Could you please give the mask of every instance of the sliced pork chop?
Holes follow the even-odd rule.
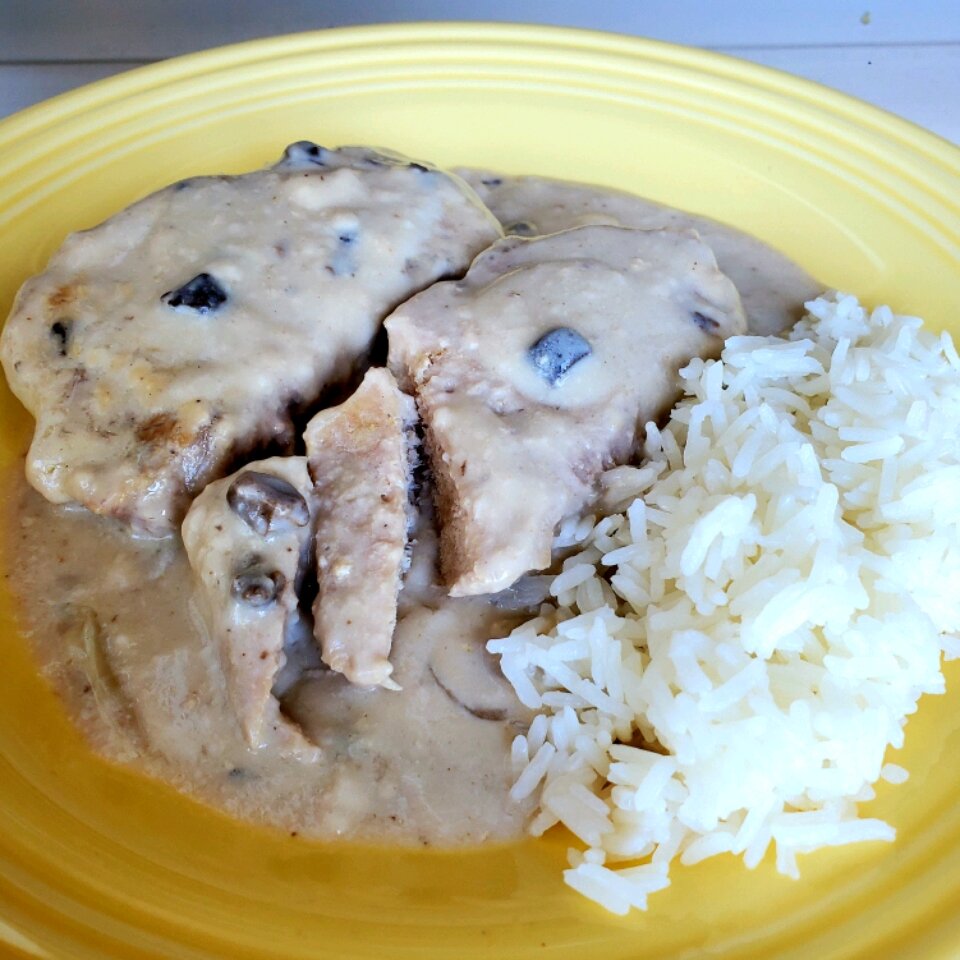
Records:
[[[819,295],[824,287],[785,255],[750,234],[702,216],[658,204],[651,200],[610,189],[531,176],[505,177],[475,169],[458,171],[503,224],[506,233],[525,237],[550,234],[580,226],[604,224],[645,230],[662,229],[694,229],[713,251],[720,269],[733,281],[739,292],[750,332],[762,335],[779,333],[792,327],[804,313],[804,302]]]
[[[312,543],[313,519],[311,485],[305,457],[277,457],[254,463],[230,477],[212,483],[196,498],[183,522],[182,535],[189,561],[199,583],[198,597],[210,636],[218,650],[229,698],[248,744],[255,748],[272,746],[305,760],[316,758],[317,750],[303,736],[298,727],[281,714],[279,704],[272,691],[277,676],[285,663],[284,642],[298,614],[298,593]]]
[[[371,368],[355,393],[343,404],[320,412],[308,425],[304,434],[309,457],[278,457],[252,463],[230,477],[210,483],[191,505],[182,527],[184,545],[198,584],[199,605],[211,639],[217,646],[229,697],[248,744],[255,747],[272,744],[306,759],[316,753],[280,710],[276,692],[296,679],[286,678],[287,651],[303,641],[307,627],[302,616],[304,587],[315,566],[318,594],[313,606],[314,632],[323,661],[355,684],[393,686],[389,658],[412,509],[409,498],[413,452],[412,433],[416,415],[413,399],[400,392],[390,372]]]
[[[98,513],[119,517],[140,535],[161,536],[174,531],[191,497],[224,472],[237,455],[264,443],[279,448],[291,440],[290,408],[311,404],[328,384],[346,379],[366,358],[383,316],[399,302],[439,278],[463,272],[475,254],[501,235],[498,224],[461,180],[424,165],[363,148],[326,149],[305,142],[291,146],[277,166],[239,177],[197,177],[159,191],[92,229],[69,237],[41,274],[23,285],[0,341],[0,355],[11,388],[38,421],[26,468],[31,484],[52,502],[77,502]]]
[[[399,390],[392,375],[385,369],[370,369],[358,390],[343,404],[316,414],[305,431],[308,463],[317,504],[316,559],[318,594],[313,608],[315,633],[324,662],[356,684],[394,686],[389,656],[396,620],[397,600],[406,559],[407,535],[411,519],[410,488],[415,446],[413,441],[416,416],[414,401]]]
[[[609,226],[589,226],[534,240],[507,238],[479,256],[462,282],[439,283],[401,306],[387,320],[390,366],[403,387],[414,392],[425,429],[426,452],[435,478],[441,533],[441,569],[452,596],[492,593],[507,588],[525,572],[549,566],[554,528],[563,517],[580,511],[596,497],[596,480],[604,469],[629,459],[635,450],[638,427],[663,414],[678,394],[677,370],[692,357],[718,355],[725,337],[746,329],[736,288],[718,269],[712,251],[691,232],[641,231]]]

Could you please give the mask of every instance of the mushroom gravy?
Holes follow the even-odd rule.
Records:
[[[421,505],[411,564],[401,592],[391,658],[399,691],[356,686],[321,665],[309,632],[289,638],[286,664],[274,686],[282,707],[319,749],[310,761],[247,745],[230,708],[217,655],[195,606],[193,580],[179,536],[164,540],[136,540],[117,524],[79,509],[52,505],[28,487],[22,471],[10,479],[5,541],[11,585],[21,604],[21,618],[42,669],[97,752],[164,781],[235,816],[316,837],[346,837],[430,845],[473,844],[522,836],[532,804],[510,802],[512,738],[530,720],[483,646],[529,615],[519,601],[501,597],[448,598],[436,582],[436,539],[431,508]],[[697,229],[741,292],[751,331],[766,333],[789,326],[818,286],[788,259],[738,231],[612,191],[533,178],[509,178],[467,170],[466,177],[510,232],[530,235],[590,224]]]
[[[320,749],[309,762],[282,756],[269,745],[254,751],[247,746],[227,698],[222,671],[193,603],[193,578],[180,540],[147,541],[130,538],[119,526],[78,509],[52,506],[28,486],[21,474],[7,481],[17,489],[10,501],[6,541],[13,590],[22,601],[26,627],[45,674],[97,752],[159,778],[239,817],[322,838],[343,836],[445,845],[511,838],[523,832],[526,810],[506,801],[511,779],[509,743],[528,719],[483,643],[518,622],[484,600],[448,600],[430,584],[435,543],[428,528],[419,530],[418,547],[403,593],[391,659],[400,691],[358,687],[331,670],[319,670],[310,635],[297,640],[287,671],[307,670],[292,683],[284,677],[283,707]]]

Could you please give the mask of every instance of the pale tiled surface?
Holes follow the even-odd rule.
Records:
[[[960,0],[860,0],[767,0],[763,3],[729,0],[457,0],[197,0],[0,0],[0,117],[74,87],[147,62],[226,43],[296,31],[341,25],[407,20],[515,20],[610,30],[719,50],[820,82],[910,119],[948,139],[960,144]]]

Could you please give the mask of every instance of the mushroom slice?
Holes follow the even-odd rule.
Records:
[[[452,597],[503,592],[526,572],[549,567],[555,526],[565,517],[579,513],[597,498],[602,471],[633,457],[639,428],[664,413],[678,394],[677,370],[693,357],[718,355],[725,337],[746,329],[737,289],[718,268],[712,252],[693,232],[645,231],[593,225],[531,240],[511,236],[479,255],[462,281],[437,284],[403,304],[385,322],[389,337],[389,366],[404,388],[414,392],[424,427],[425,447],[435,481],[439,520],[441,571]]]
[[[285,663],[284,642],[298,615],[298,591],[311,542],[310,481],[304,457],[265,459],[208,486],[194,502],[183,523],[182,532],[188,559],[198,580],[198,598],[212,641],[217,644],[228,696],[248,744],[255,748],[270,746],[303,760],[314,760],[320,752],[305,739],[298,727],[283,715],[273,691],[275,681]]]
[[[322,411],[307,425],[305,440],[316,505],[316,559],[318,594],[313,609],[316,635],[324,662],[354,683],[397,687],[390,678],[392,667],[388,659],[396,620],[397,598],[407,560],[406,545],[411,518],[410,493],[415,409],[413,400],[399,390],[392,375],[384,369],[371,369],[356,392],[340,406]]]
[[[286,527],[305,527],[309,522],[310,516],[306,499],[292,484],[281,478],[249,469],[245,469],[238,474],[228,488],[226,496],[228,505],[253,531],[263,536]]]

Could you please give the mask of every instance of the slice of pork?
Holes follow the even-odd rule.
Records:
[[[273,746],[300,759],[315,759],[317,751],[281,712],[273,685],[286,660],[284,642],[298,614],[299,592],[312,543],[313,518],[311,485],[305,457],[277,457],[253,463],[234,475],[211,483],[192,504],[181,529],[188,558],[198,582],[199,607],[212,643],[216,644],[229,698],[248,745],[255,748]]]
[[[410,494],[415,414],[414,400],[400,391],[392,375],[385,369],[370,369],[358,390],[344,403],[314,416],[304,434],[316,502],[316,565],[318,593],[313,609],[315,632],[324,662],[356,684],[394,686],[389,659],[411,515]]]
[[[595,499],[601,471],[634,456],[639,428],[662,415],[678,395],[677,370],[693,357],[718,355],[725,337],[746,329],[737,289],[718,268],[711,250],[691,232],[645,231],[593,225],[534,240],[508,237],[479,256],[462,282],[439,283],[400,306],[388,319],[389,365],[404,388],[414,392],[425,430],[425,447],[435,480],[441,535],[441,568],[452,597],[503,591],[527,571],[549,567],[554,529],[563,517],[580,512]]]
[[[53,503],[76,502],[95,512],[119,518],[140,535],[163,536],[175,530],[191,498],[245,452],[259,446],[283,449],[292,441],[291,408],[310,406],[327,386],[344,380],[365,363],[382,318],[398,303],[439,278],[463,272],[474,255],[502,234],[497,223],[460,179],[398,156],[355,147],[333,150],[299,142],[275,167],[241,176],[199,177],[160,190],[92,229],[69,236],[42,274],[24,283],[0,340],[0,356],[11,388],[38,421],[26,465],[29,482]]]

